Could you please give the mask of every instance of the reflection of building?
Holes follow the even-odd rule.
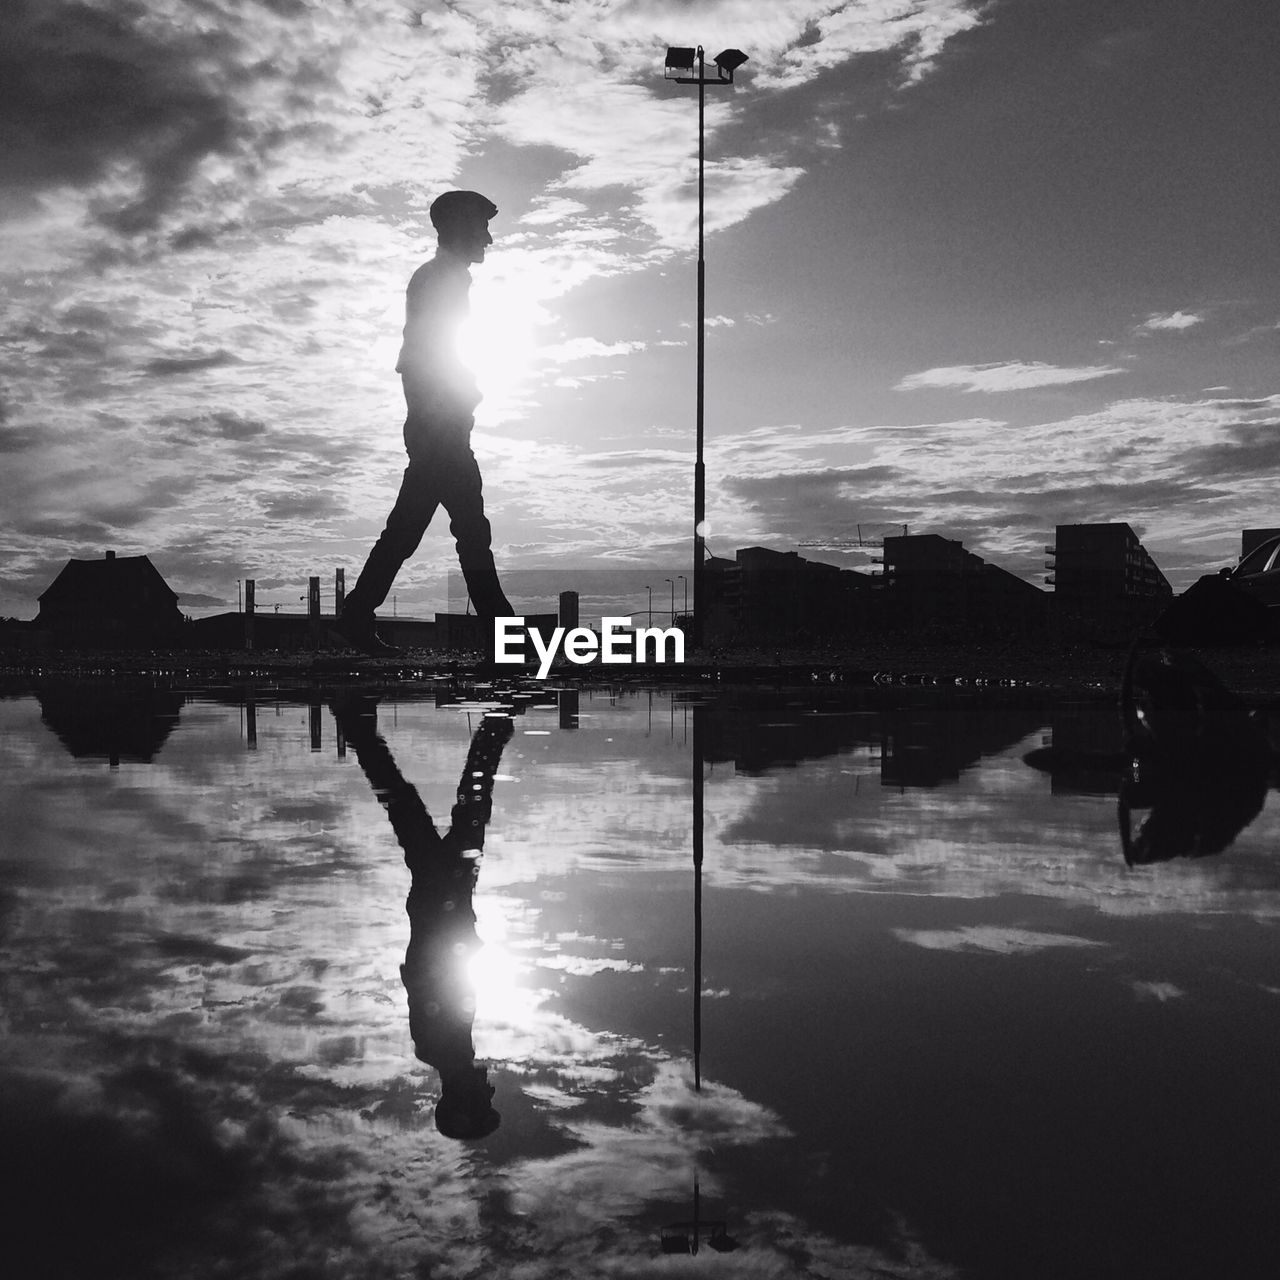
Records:
[[[1033,705],[993,705],[985,700],[944,701],[934,695],[918,702],[885,708],[882,719],[881,785],[897,787],[933,787],[958,780],[963,771],[975,765],[981,758],[999,753],[1020,742],[1044,723],[1044,711]]]
[[[709,763],[732,762],[737,772],[762,773],[781,767],[792,767],[800,762],[838,755],[879,742],[878,696],[868,691],[852,699],[847,693],[832,697],[827,705],[815,691],[806,697],[806,707],[797,708],[794,692],[753,688],[750,692],[726,691],[708,709],[705,725],[704,756]]]
[[[1125,751],[1123,724],[1111,699],[1082,699],[1052,704],[1049,739],[1023,757],[1026,764],[1050,775],[1051,794],[1105,796],[1118,794],[1122,777],[1133,759]]]
[[[1024,637],[1038,634],[1047,617],[1047,597],[1038,587],[964,549],[962,543],[933,534],[888,537],[884,539],[885,621],[893,629],[915,633],[942,633],[955,638],[987,634]]]
[[[62,640],[86,643],[124,643],[174,639],[185,621],[177,606],[178,598],[146,555],[121,557],[109,550],[103,560],[70,560],[40,597],[40,611],[34,625]]]
[[[1106,632],[1129,632],[1151,621],[1168,605],[1173,593],[1169,583],[1127,523],[1057,525],[1055,546],[1046,549],[1055,557],[1051,564],[1055,611],[1059,626],[1069,631],[1078,629]]]
[[[866,629],[869,621],[869,599],[875,587],[867,575],[804,559],[795,552],[778,552],[761,546],[737,550],[734,561],[713,557],[706,560],[704,583],[705,632],[713,642],[737,639],[760,642],[845,637]]]
[[[1005,703],[994,690],[977,697],[967,691],[934,689],[869,689],[853,694],[846,690],[825,700],[815,689],[797,706],[794,691],[752,690],[748,695],[727,691],[706,709],[704,750],[707,763],[732,762],[738,773],[761,774],[870,747],[880,756],[881,784],[894,787],[930,787],[955,780],[983,757],[1009,749],[1045,724],[1046,713],[1039,704],[1018,694]]]
[[[37,689],[42,720],[76,758],[106,759],[113,767],[121,762],[151,763],[177,722],[186,698],[180,692],[142,687],[57,682]]]

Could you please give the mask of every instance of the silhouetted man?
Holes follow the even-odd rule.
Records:
[[[499,1126],[500,1115],[490,1104],[495,1091],[484,1068],[476,1063],[472,1030],[475,1011],[474,989],[466,965],[479,946],[472,898],[492,804],[492,786],[503,750],[514,731],[509,713],[486,713],[471,742],[447,833],[438,832],[415,787],[404,778],[376,724],[377,697],[367,695],[335,699],[332,707],[335,719],[386,811],[412,877],[406,907],[410,922],[410,938],[400,973],[408,998],[410,1031],[417,1058],[439,1071],[442,1092],[435,1111],[436,1128],[447,1137],[465,1139],[485,1137]]]
[[[457,350],[458,329],[469,311],[470,265],[481,263],[492,238],[487,225],[498,209],[488,198],[471,191],[447,191],[430,207],[430,218],[438,234],[437,254],[415,272],[408,284],[403,342],[396,368],[401,375],[407,407],[403,438],[409,458],[396,502],[346,602],[336,630],[355,647],[372,654],[395,652],[375,633],[374,614],[385,599],[404,561],[416,550],[438,506],[446,508],[472,605],[491,633],[493,618],[514,612],[500,587],[491,548],[491,529],[484,512],[481,475],[470,444],[475,408],[481,398],[473,373],[461,362]]]

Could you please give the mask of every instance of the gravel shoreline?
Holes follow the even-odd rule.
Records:
[[[592,684],[883,684],[1026,688],[1101,696],[1118,694],[1129,654],[1127,649],[1084,646],[1044,649],[995,644],[874,645],[837,650],[717,649],[693,655],[683,664],[633,666],[559,663],[548,676],[548,682]],[[476,655],[414,650],[381,659],[330,652],[100,651],[10,650],[0,653],[0,691],[15,692],[47,679],[149,679],[194,686],[211,681],[282,681],[324,685],[355,682],[404,683],[446,680],[538,683],[535,668],[485,669]],[[1280,706],[1280,646],[1250,646],[1179,650],[1196,658],[1230,689],[1254,703]]]

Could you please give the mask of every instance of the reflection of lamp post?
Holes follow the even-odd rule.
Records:
[[[693,708],[692,775],[691,780],[692,806],[692,834],[694,878],[694,960],[693,1045],[695,1092],[701,1092],[701,1047],[702,1025],[701,1013],[702,971],[702,877],[704,857],[704,757],[702,727],[704,710],[696,704]]]
[[[692,708],[693,731],[691,793],[694,885],[693,1040],[694,1090],[701,1095],[702,999],[703,904],[702,879],[704,855],[704,769],[705,765],[704,728],[705,707],[695,703]],[[741,1247],[739,1241],[728,1235],[725,1220],[703,1220],[697,1159],[695,1151],[693,1177],[693,1220],[672,1223],[662,1228],[661,1247],[664,1254],[698,1254],[703,1230],[709,1231],[707,1246],[717,1252],[731,1252]]]
[[[696,648],[703,641],[705,532],[704,403],[705,341],[704,176],[705,142],[705,89],[707,85],[732,85],[734,72],[748,57],[737,49],[726,49],[715,57],[716,77],[706,79],[703,47],[695,48],[669,47],[666,54],[664,77],[680,84],[696,84],[698,89],[698,210],[697,311],[697,368],[694,500],[694,595],[693,642]]]

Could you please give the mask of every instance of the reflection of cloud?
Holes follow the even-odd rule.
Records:
[[[630,1098],[636,1117],[626,1128],[565,1114],[562,1122],[579,1143],[573,1151],[548,1161],[529,1163],[512,1182],[520,1211],[560,1220],[555,1229],[569,1234],[614,1220],[636,1202],[682,1200],[688,1191],[691,1163],[696,1150],[707,1143],[750,1145],[788,1133],[776,1116],[722,1085],[705,1082],[701,1093],[696,1093],[686,1064],[659,1061],[651,1082]],[[707,1190],[713,1194],[718,1190],[715,1178],[707,1177]]]
[[[525,963],[496,971],[523,987],[506,1007],[482,993],[478,1033],[496,1068],[504,1126],[484,1149],[451,1147],[431,1127],[436,1077],[412,1061],[397,970],[406,938],[407,872],[379,804],[351,758],[339,759],[328,713],[313,754],[305,702],[261,702],[256,753],[246,752],[239,707],[193,700],[152,766],[86,769],[57,745],[30,699],[0,701],[0,799],[14,816],[5,871],[23,906],[10,914],[0,997],[8,1016],[6,1097],[24,1103],[0,1116],[5,1151],[35,1149],[30,1194],[38,1216],[72,1204],[80,1225],[58,1247],[117,1247],[142,1275],[162,1245],[194,1275],[214,1255],[245,1277],[443,1275],[679,1275],[679,1262],[655,1256],[656,1223],[682,1215],[698,1153],[704,1153],[702,1192],[732,1206],[731,1230],[747,1246],[728,1263],[698,1259],[737,1277],[947,1275],[907,1240],[894,1256],[831,1239],[765,1201],[752,1177],[769,1160],[803,1192],[812,1150],[799,1150],[806,1108],[784,1035],[757,1054],[752,1043],[698,1094],[662,1011],[688,953],[690,745],[669,698],[583,692],[581,729],[511,743],[499,783],[477,900],[482,937]],[[834,1033],[816,1007],[787,1001],[847,983],[850,947],[869,946],[863,981],[879,990],[874,954],[893,924],[949,925],[957,911],[921,900],[1036,893],[1117,913],[1193,909],[1275,915],[1271,852],[1277,814],[1264,812],[1244,858],[1126,871],[1114,846],[1113,807],[1090,797],[1049,797],[1043,777],[1019,762],[1023,743],[963,774],[945,793],[881,788],[871,754],[860,750],[748,777],[723,760],[708,768],[706,881],[720,925],[749,902],[756,927],[720,934],[753,953],[785,1026],[809,1047]],[[380,709],[379,724],[434,815],[447,815],[477,702],[458,710],[399,700]],[[898,928],[895,937],[918,948],[1006,955],[1103,945],[1066,932],[974,926]],[[761,992],[727,967],[713,979],[746,1008]],[[803,721],[818,699],[806,690],[767,717]],[[1139,998],[1177,1000],[1181,987],[1159,980],[1131,983]],[[771,940],[767,921],[782,905],[803,928]],[[783,1061],[777,1093],[760,1088],[759,1058]],[[570,954],[562,985],[530,976]],[[890,943],[896,973],[923,963]],[[603,972],[593,958],[618,955],[627,972]],[[861,937],[845,928],[854,908],[868,927]],[[779,964],[798,961],[794,990]]]
[[[951,930],[918,930],[894,929],[893,933],[902,941],[931,950],[962,951],[980,951],[1006,955],[1021,954],[1062,947],[1092,947],[1104,945],[1096,941],[1068,935],[1044,933],[1015,927],[987,926],[966,926]]]
[[[715,773],[708,778],[706,876],[709,883],[784,892],[805,884],[829,892],[903,893],[974,901],[1013,893],[1084,906],[1113,917],[1227,911],[1271,921],[1279,911],[1266,851],[1274,841],[1280,806],[1271,802],[1233,849],[1230,861],[1165,863],[1135,872],[1124,865],[1116,833],[1114,801],[1097,796],[1056,796],[1049,806],[1048,781],[1024,764],[1021,757],[1040,737],[1036,734],[965,771],[947,788],[902,791],[881,785],[879,762],[863,747],[829,759],[801,763],[793,772],[751,776]],[[874,720],[867,734],[880,741]]]
[[[1130,984],[1137,998],[1141,1000],[1155,1000],[1161,1003],[1184,997],[1186,992],[1174,983],[1158,981],[1135,981]]]
[[[641,972],[645,969],[643,965],[619,959],[592,958],[568,955],[562,953],[540,958],[538,962],[538,968],[557,970],[576,976],[587,976],[605,972]]]

